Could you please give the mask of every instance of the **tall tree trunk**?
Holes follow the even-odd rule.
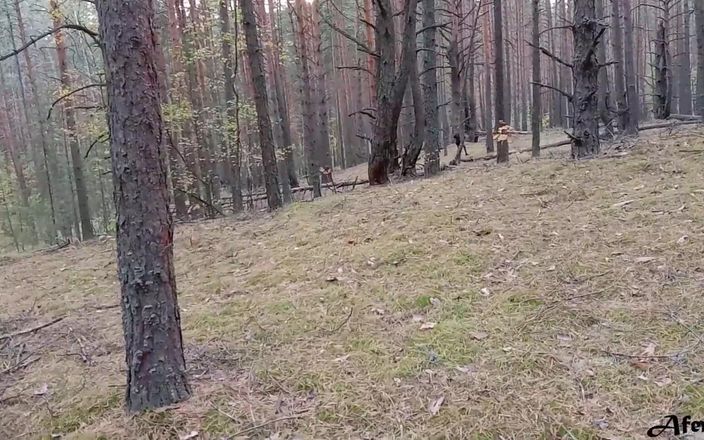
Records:
[[[415,52],[411,51],[412,44],[410,39],[415,38],[415,13],[417,5],[417,0],[406,0],[402,44],[401,64],[398,74],[396,70],[396,62],[394,13],[390,0],[378,0],[374,3],[376,10],[375,30],[375,50],[379,60],[385,61],[376,63],[376,105],[376,117],[373,123],[373,132],[371,150],[368,166],[368,172],[370,185],[386,184],[389,179],[389,172],[396,167],[391,163],[397,159],[395,155],[396,150],[398,122],[403,102],[403,98],[412,66],[416,56]]]
[[[506,115],[504,101],[505,97],[504,70],[504,58],[503,23],[502,0],[494,0],[493,5],[494,31],[494,61],[495,81],[494,85],[495,89],[495,122],[498,126],[498,121],[505,120],[508,116]]]
[[[606,68],[601,68],[599,71],[599,75],[598,79],[599,83],[598,95],[599,107],[599,117],[602,123],[606,128],[606,133],[612,133],[612,120],[610,106],[610,98],[608,72]],[[598,20],[604,20],[605,16],[604,9],[604,0],[596,0],[596,12]],[[599,44],[597,52],[598,60],[601,63],[606,63],[606,44]]]
[[[629,126],[631,118],[631,109],[627,103],[627,95],[625,79],[625,69],[626,59],[624,54],[623,41],[623,14],[621,11],[621,2],[618,0],[612,2],[612,22],[611,31],[615,64],[614,67],[614,92],[616,100],[616,107],[619,124],[619,129],[624,133]]]
[[[595,0],[575,0],[573,27],[575,53],[573,62],[574,82],[573,106],[574,110],[574,125],[572,139],[572,157],[576,159],[591,157],[599,153],[598,102],[597,96],[599,63],[596,54],[596,50],[603,32],[596,16]]]
[[[435,0],[423,0],[423,17],[422,26],[426,29],[423,34],[424,49],[423,56],[423,72],[420,78],[423,92],[425,124],[424,141],[424,174],[426,178],[438,173],[440,169],[439,149],[440,145],[440,132],[438,106],[438,95],[436,51]]]
[[[68,133],[72,165],[81,226],[81,236],[84,241],[94,238],[94,233],[85,177],[83,171],[82,157],[77,137],[75,116],[71,96],[62,100],[66,125]],[[62,31],[56,31],[54,35],[62,89],[67,92],[72,91],[72,83],[67,64],[67,52]],[[50,7],[54,28],[59,28],[63,24],[62,15],[57,0],[50,0]]]
[[[240,4],[243,16],[243,25],[250,69],[252,73],[255,105],[259,130],[259,137],[264,173],[265,186],[269,208],[273,210],[282,206],[281,196],[279,190],[277,166],[271,121],[269,117],[268,100],[262,53],[258,35],[253,0],[242,0]]]
[[[654,85],[653,110],[656,119],[666,119],[671,114],[670,85],[669,71],[670,69],[667,45],[667,33],[664,21],[661,20],[658,25],[655,41],[654,68],[654,77],[655,87]]]
[[[491,71],[490,66],[492,62],[490,26],[490,20],[488,15],[484,13],[483,20],[483,37],[484,59],[484,68],[483,66],[485,84],[484,85],[484,127],[486,134],[485,141],[486,153],[494,153],[494,145],[492,133],[492,106],[492,88]]]
[[[542,117],[541,88],[538,84],[542,81],[541,77],[540,40],[540,0],[532,0],[532,79],[533,83],[532,88],[532,104],[531,120],[532,142],[532,157],[536,158],[540,156],[540,145]]]
[[[273,37],[273,58],[271,62],[274,84],[276,100],[282,133],[282,140],[283,144],[281,148],[285,164],[287,177],[289,181],[290,187],[298,187],[299,183],[296,171],[293,150],[293,141],[291,131],[291,127],[287,97],[285,92],[286,82],[286,76],[282,74],[283,64],[281,60],[281,48],[283,44],[280,29],[274,24],[275,18],[275,14],[279,11],[275,7],[273,0],[268,0],[270,19],[271,32]]]
[[[695,102],[695,110],[696,114],[704,116],[704,2],[698,1],[694,1],[695,17],[695,29],[697,44],[697,78]]]
[[[117,214],[117,258],[122,297],[123,328],[125,336],[127,370],[126,404],[130,412],[156,408],[179,402],[189,397],[190,391],[187,381],[173,262],[173,230],[167,185],[166,158],[157,68],[155,63],[157,46],[153,25],[154,13],[152,0],[136,0],[128,2],[98,0],[97,5],[107,82],[114,196]]]
[[[459,43],[461,35],[460,34],[459,24],[455,18],[453,25],[451,40],[447,50],[447,57],[450,68],[451,108],[451,119],[452,137],[457,147],[454,163],[459,164],[461,157],[462,148],[465,140],[463,99],[464,97],[462,87],[466,82],[464,79],[462,57]],[[461,11],[456,6],[455,14],[461,17]]]
[[[225,136],[227,147],[226,166],[231,167],[230,186],[231,187],[233,212],[241,212],[243,208],[240,173],[240,153],[237,130],[237,101],[235,86],[235,73],[232,66],[232,49],[231,42],[237,38],[237,34],[231,34],[230,27],[230,20],[227,0],[219,0],[219,14],[222,40],[221,51],[223,62],[223,75],[225,91],[226,111]]]
[[[417,62],[414,58],[410,72],[409,85],[411,92],[413,103],[414,124],[413,135],[410,143],[403,156],[402,163],[402,175],[415,175],[416,169],[416,164],[424,143],[425,118],[423,101],[418,74],[418,69]],[[417,43],[416,38],[411,38],[412,52],[416,53]],[[413,33],[415,33],[415,24]]]
[[[679,112],[683,114],[692,114],[692,105],[691,68],[691,46],[690,42],[691,26],[691,22],[689,0],[682,0],[683,26],[683,34],[681,40],[679,55],[680,59],[679,80]]]
[[[635,60],[635,51],[633,31],[632,15],[631,0],[623,0],[624,50],[625,72],[625,76],[627,99],[627,103],[630,113],[625,130],[626,134],[637,135],[641,111],[641,107],[639,102],[637,88],[637,80]]]

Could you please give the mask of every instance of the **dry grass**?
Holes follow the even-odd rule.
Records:
[[[642,439],[647,428],[662,416],[671,413],[703,414],[704,400],[702,338],[704,326],[698,312],[704,285],[704,154],[678,151],[704,147],[703,132],[688,130],[665,137],[657,134],[642,139],[626,157],[574,163],[558,157],[500,167],[486,163],[467,164],[438,178],[374,188],[289,207],[276,215],[242,221],[222,220],[179,228],[176,243],[176,265],[193,398],[175,408],[128,418],[122,411],[123,357],[119,308],[101,308],[118,303],[112,241],[0,263],[0,334],[66,315],[65,320],[39,332],[0,343],[0,372],[23,359],[38,359],[26,367],[0,374],[0,437],[47,438],[54,432],[71,439],[168,439],[198,431],[201,438],[410,439]],[[427,408],[441,396],[445,399],[435,416]]]

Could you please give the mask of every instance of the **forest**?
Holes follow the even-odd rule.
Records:
[[[666,414],[696,414],[704,408],[699,365],[704,327],[695,314],[702,285],[703,226],[704,0],[3,0],[0,7],[0,413],[0,433],[12,438],[286,438],[538,438],[571,439],[639,438]]]

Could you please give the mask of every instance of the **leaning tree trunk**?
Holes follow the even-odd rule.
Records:
[[[281,207],[282,203],[278,181],[278,173],[273,136],[273,131],[269,114],[266,81],[263,64],[263,57],[257,29],[254,4],[252,0],[242,0],[240,4],[243,16],[242,20],[247,48],[248,58],[253,83],[255,107],[259,129],[259,140],[261,149],[265,186],[269,208],[273,210]]]
[[[169,206],[166,155],[156,59],[157,41],[153,26],[154,12],[152,0],[134,0],[130,2],[99,0],[97,4],[107,83],[108,111],[116,215],[118,275],[121,283],[123,322],[125,338],[127,369],[126,403],[129,411],[140,411],[165,406],[187,399],[191,393],[187,381],[173,263],[173,227]]]
[[[600,25],[596,17],[595,0],[575,0],[573,33],[574,37],[574,59],[573,64],[574,86],[573,102],[574,114],[574,126],[572,138],[572,158],[583,158],[592,157],[599,153],[598,98],[597,100],[599,63],[595,53],[604,30]]]
[[[539,84],[542,80],[541,77],[540,42],[540,0],[532,0],[533,5],[532,16],[532,79],[533,83],[532,88],[532,104],[531,120],[532,142],[532,157],[536,158],[540,156],[540,141],[542,118],[541,88]]]
[[[694,1],[695,15],[695,26],[697,45],[697,78],[695,102],[695,110],[696,114],[704,116],[704,2],[700,1]]]
[[[424,176],[429,177],[438,173],[440,169],[439,149],[440,145],[440,134],[438,104],[437,64],[435,16],[435,0],[423,0],[423,18],[422,25],[426,29],[423,34],[424,49],[423,66],[423,71],[420,79],[423,92],[425,123],[424,150],[425,154],[424,161]]]
[[[655,78],[653,110],[656,119],[666,119],[671,113],[671,104],[669,92],[670,88],[669,76],[668,72],[670,68],[668,61],[667,44],[666,40],[667,36],[666,28],[664,22],[660,21],[658,25],[655,42],[654,67],[654,74]]]

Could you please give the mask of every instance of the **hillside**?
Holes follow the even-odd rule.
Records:
[[[56,251],[0,260],[0,336],[65,317],[62,321],[31,333],[0,340],[0,433],[3,438],[47,438],[58,433],[69,439],[203,438],[258,439],[643,439],[648,428],[667,414],[701,415],[704,410],[702,323],[698,311],[704,286],[704,130],[688,128],[671,133],[651,133],[625,152],[586,162],[566,161],[564,151],[554,157],[497,167],[493,162],[468,163],[431,180],[418,180],[330,196],[312,203],[298,203],[272,215],[212,221],[178,227],[175,249],[181,316],[193,397],[177,407],[129,418],[122,411],[124,353],[112,241],[108,239]]]

